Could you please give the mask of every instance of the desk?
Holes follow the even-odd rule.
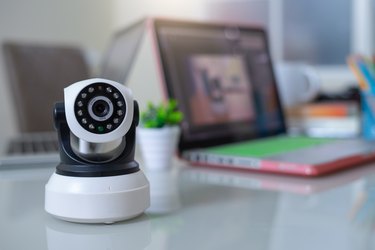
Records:
[[[265,174],[224,171],[188,167],[177,161],[172,171],[163,173],[146,173],[151,183],[151,206],[146,213],[132,220],[110,225],[88,225],[71,223],[58,220],[52,217],[44,211],[44,186],[54,169],[52,165],[41,168],[4,170],[0,170],[0,250],[27,249],[50,250],[67,249],[71,250],[122,249],[174,249],[265,249],[269,250],[280,249],[311,249],[315,250],[352,249],[375,249],[375,165],[370,165],[315,179]]]

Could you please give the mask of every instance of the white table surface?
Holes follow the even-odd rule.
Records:
[[[184,166],[180,162],[169,172],[145,172],[151,184],[151,207],[142,215],[132,220],[110,225],[92,225],[78,224],[61,221],[52,217],[44,211],[44,187],[55,166],[31,167],[21,166],[0,171],[0,250],[47,249],[51,250],[66,249],[88,250],[131,249],[188,249],[261,249],[274,250],[307,249],[318,250],[375,249],[375,164],[365,166],[319,178],[308,178],[244,172],[236,172]]]

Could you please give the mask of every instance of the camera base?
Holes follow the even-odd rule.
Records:
[[[45,187],[45,210],[52,215],[60,219],[72,222],[85,223],[112,223],[132,218],[141,214],[150,206],[149,183],[143,172],[140,170],[134,173],[123,175],[103,177],[74,177],[61,175],[54,173],[50,178]]]

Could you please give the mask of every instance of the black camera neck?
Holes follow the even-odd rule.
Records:
[[[120,155],[115,159],[106,163],[95,163],[87,161],[78,156],[73,150],[71,144],[70,130],[66,120],[64,104],[63,102],[57,103],[55,104],[54,113],[54,117],[55,127],[58,133],[60,157],[61,161],[56,169],[56,173],[61,175],[79,177],[95,177],[112,176],[130,174],[139,171],[139,164],[134,160],[135,148],[136,127],[137,127],[139,120],[139,110],[137,102],[134,100],[134,115],[131,127],[130,128],[126,135],[126,144],[124,149]]]

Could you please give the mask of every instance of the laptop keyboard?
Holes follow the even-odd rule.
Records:
[[[18,137],[11,140],[8,146],[7,151],[7,155],[17,155],[40,154],[45,154],[54,153],[58,152],[58,139],[56,133],[40,133],[36,134],[29,134]]]

